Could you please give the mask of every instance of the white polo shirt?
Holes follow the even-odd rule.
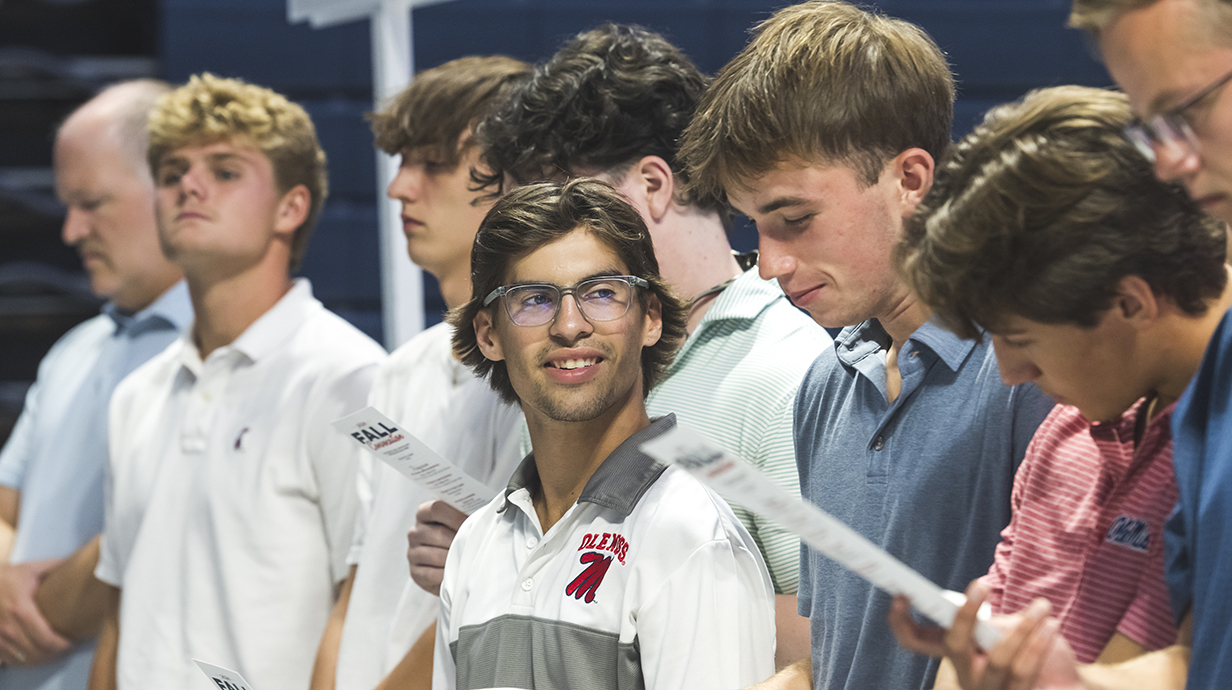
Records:
[[[357,519],[356,535],[349,562],[359,566],[352,587],[337,658],[336,685],[337,690],[371,690],[400,662],[414,643],[437,618],[440,600],[417,586],[410,578],[406,557],[407,531],[415,525],[417,507],[434,496],[361,449],[361,496],[371,496],[371,510]],[[497,489],[505,486],[522,457],[519,450],[520,406],[504,403],[490,385],[451,355],[452,328],[443,322],[419,334],[392,353],[377,375],[370,398],[372,404],[443,457]]]
[[[638,450],[638,445],[676,426],[670,414],[630,437],[603,462],[574,504],[544,536],[530,494],[539,481],[532,456],[519,467],[505,492],[464,522],[446,560],[434,662],[434,689],[511,687],[539,690],[557,688],[679,690],[741,688],[772,676],[775,642],[773,586],[756,544],[725,502],[685,471],[660,465]]]
[[[309,684],[313,656],[333,603],[335,583],[344,578],[357,503],[354,452],[329,423],[363,406],[383,352],[378,345],[313,299],[308,281],[299,279],[289,292],[233,342],[201,360],[189,333],[120,383],[110,405],[110,448],[102,553],[95,576],[122,589],[117,677],[120,690],[214,688],[191,662],[194,657],[237,670],[261,690],[301,690]]]

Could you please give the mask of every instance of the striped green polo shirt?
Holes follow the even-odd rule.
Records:
[[[674,412],[679,423],[690,427],[757,467],[794,496],[800,493],[793,438],[793,414],[796,391],[815,358],[833,342],[828,333],[790,303],[776,282],[761,280],[755,267],[740,276],[720,294],[680,350],[665,379],[648,394],[647,410],[652,417]],[[734,503],[730,506],[761,549],[777,594],[795,594],[798,586],[799,542],[791,533]]]

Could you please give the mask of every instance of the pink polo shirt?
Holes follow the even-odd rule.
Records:
[[[990,572],[981,579],[993,589],[989,600],[995,613],[1017,613],[1038,597],[1049,598],[1064,635],[1082,663],[1094,661],[1117,631],[1153,651],[1174,644],[1176,636],[1173,614],[1164,579],[1163,527],[1178,498],[1172,469],[1171,405],[1149,421],[1137,450],[1134,446],[1135,425],[1145,397],[1117,419],[1091,424],[1073,406],[1057,405],[1038,428],[1016,475],[1012,495],[1013,518],[1002,534]]]

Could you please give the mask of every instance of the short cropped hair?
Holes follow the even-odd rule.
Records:
[[[392,156],[423,147],[437,148],[437,161],[451,167],[458,165],[465,151],[474,144],[474,136],[465,136],[496,106],[504,102],[516,86],[530,76],[531,65],[506,56],[468,56],[450,61],[417,74],[409,85],[389,101],[385,107],[369,116],[377,147]]]
[[[748,182],[788,161],[841,163],[858,172],[864,185],[875,184],[886,162],[908,148],[920,147],[939,160],[950,142],[954,95],[953,77],[942,51],[920,27],[842,2],[808,2],[781,10],[755,29],[753,41],[719,73],[682,138],[680,153],[698,194],[718,194],[731,185],[747,186]]]
[[[675,295],[661,275],[649,232],[639,213],[611,185],[589,178],[578,178],[565,183],[546,182],[520,187],[498,200],[489,211],[476,234],[471,257],[472,299],[449,313],[446,320],[455,328],[452,343],[455,354],[480,377],[488,377],[492,387],[506,401],[513,403],[519,399],[510,382],[505,362],[488,360],[479,349],[473,320],[483,308],[497,315],[500,301],[484,307],[484,297],[507,281],[511,264],[536,250],[582,228],[617,254],[630,274],[645,279],[661,304],[662,335],[656,344],[641,349],[643,396],[664,376],[686,334],[689,305]],[[638,289],[639,303],[644,310],[648,302],[644,293]]]
[[[1087,87],[1067,86],[1033,91],[1019,101],[993,108],[977,128],[954,147],[937,170],[934,184],[908,225],[896,253],[905,280],[946,326],[965,338],[978,338],[982,330],[997,331],[1005,318],[1015,315],[1038,322],[1092,327],[1112,305],[1121,278],[1137,275],[1188,314],[1202,314],[1225,287],[1225,225],[1201,212],[1180,187],[1158,181],[1150,164],[1121,133],[1131,114],[1126,98],[1120,93]]]
[[[1108,25],[1125,13],[1149,6],[1159,0],[1074,0],[1069,18],[1070,27],[1084,30],[1097,40]],[[1222,30],[1225,39],[1232,38],[1226,34],[1232,27],[1232,0],[1195,0],[1196,4],[1212,22],[1196,28]]]
[[[637,26],[608,23],[580,34],[564,45],[548,62],[536,68],[533,78],[482,124],[479,134],[486,162],[493,174],[476,178],[482,185],[499,189],[506,175],[519,185],[575,174],[621,173],[643,156],[654,155],[663,159],[679,179],[679,202],[708,210],[723,210],[724,204],[715,195],[687,193],[687,175],[677,161],[677,145],[710,79],[678,48],[658,34]]]
[[[193,77],[185,84],[160,98],[150,115],[148,160],[152,171],[156,176],[160,161],[167,153],[188,146],[200,146],[225,141],[252,144],[270,160],[278,190],[284,193],[299,185],[306,186],[311,198],[308,216],[292,237],[290,269],[297,269],[306,251],[309,239],[328,193],[326,157],[318,142],[314,125],[304,109],[274,91],[236,79],[217,77],[207,72]]]

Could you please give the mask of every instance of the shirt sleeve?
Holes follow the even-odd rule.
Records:
[[[1013,390],[1012,435],[1012,447],[1014,468],[1018,467],[1025,456],[1030,443],[1037,429],[1056,405],[1055,401],[1032,383],[1016,385]]]
[[[793,438],[795,389],[778,402],[760,440],[758,456],[749,460],[778,486],[792,496],[800,497],[800,484]],[[741,509],[737,514],[748,524],[743,513],[751,516],[752,527],[751,532],[766,562],[776,594],[793,595],[799,590],[800,540],[789,530],[759,514]]]
[[[364,407],[367,402],[377,367],[376,362],[352,370],[330,382],[328,390],[317,396],[312,413],[312,421],[307,424],[309,454],[319,493],[319,502],[326,538],[329,546],[331,573],[335,582],[339,582],[347,576],[350,567],[348,560],[355,535],[355,519],[360,503],[357,488],[357,473],[358,457],[351,441],[335,431],[332,426],[333,421]]]
[[[637,614],[637,635],[646,690],[677,690],[681,688],[710,688],[716,690],[747,687],[773,675],[775,639],[773,595],[756,556],[744,548],[725,539],[716,539],[701,545],[675,570]]]
[[[20,490],[23,486],[30,455],[33,450],[35,420],[37,416],[40,384],[36,381],[26,393],[23,409],[7,441],[0,452],[0,484]]]
[[[1149,556],[1150,560],[1140,576],[1138,589],[1133,600],[1129,605],[1117,626],[1117,631],[1151,651],[1165,648],[1175,643],[1177,632],[1172,606],[1165,577],[1165,547],[1161,544],[1151,544]]]
[[[124,516],[120,514],[120,499],[117,495],[117,461],[123,457],[122,444],[126,437],[122,430],[127,420],[127,403],[134,379],[125,379],[118,387],[110,402],[108,410],[108,460],[106,464],[104,478],[104,520],[100,543],[100,556],[94,574],[97,579],[118,588],[122,588],[123,577],[140,522],[140,514]]]
[[[463,556],[468,530],[465,522],[447,555],[440,595],[432,673],[433,675],[432,686],[433,690],[455,690],[457,674],[456,663],[451,645],[457,639],[451,628],[453,594],[456,586],[457,561]]]
[[[1003,614],[1004,598],[1008,572],[1012,569],[1014,549],[1023,518],[1021,510],[1026,489],[1031,477],[1032,469],[1042,455],[1037,443],[1033,442],[1028,446],[1025,457],[1015,475],[1011,496],[1011,520],[1001,533],[1001,538],[995,549],[994,560],[987,574],[979,579],[990,589],[987,601],[994,614]]]

